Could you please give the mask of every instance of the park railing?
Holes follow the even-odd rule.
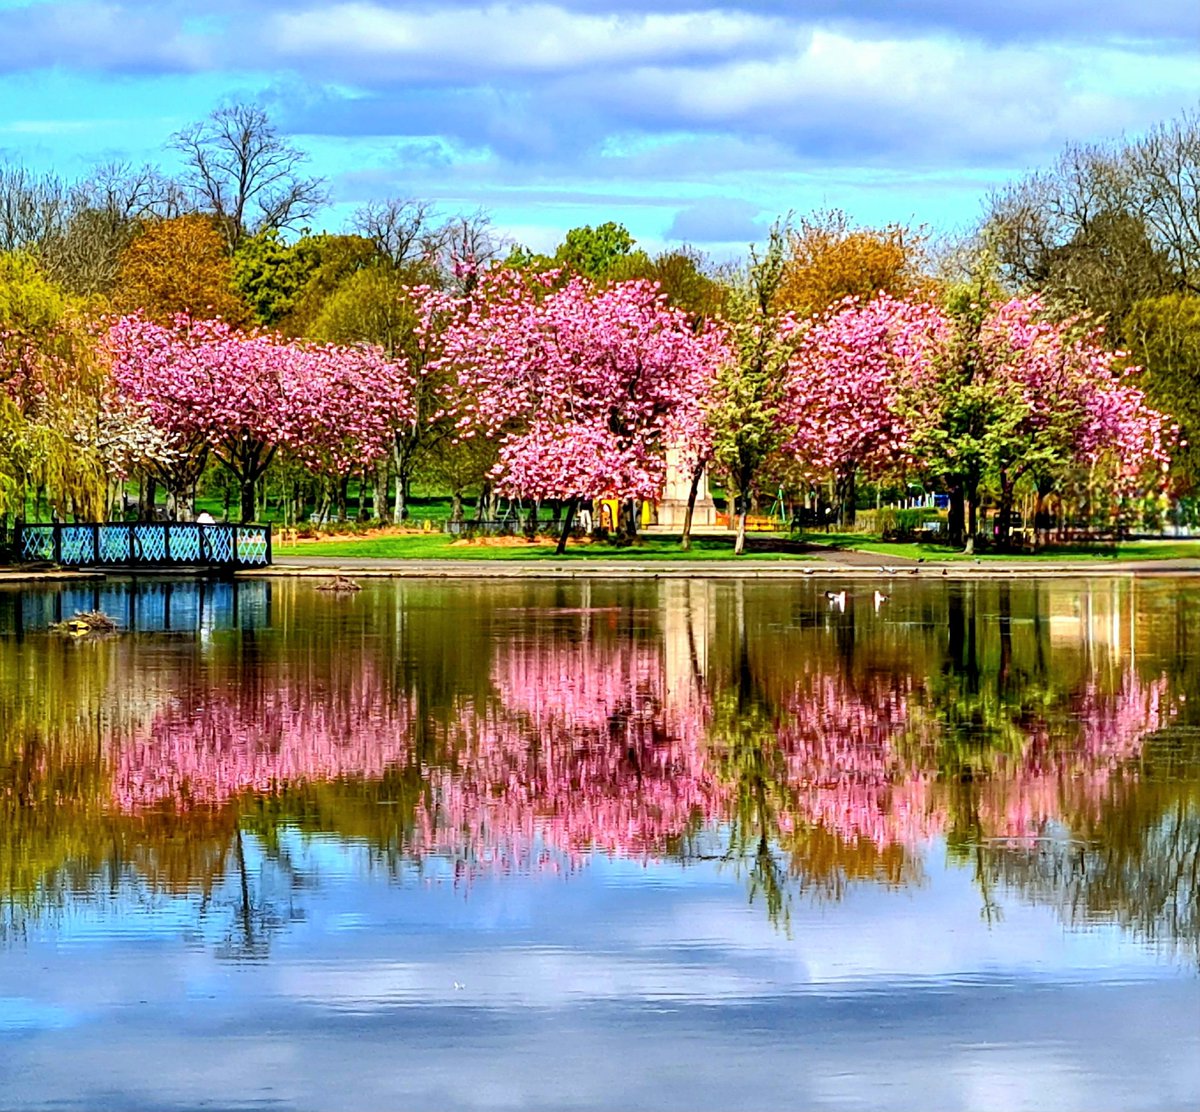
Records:
[[[492,535],[513,536],[521,532],[523,523],[514,514],[502,519],[479,519],[455,521],[448,520],[445,525],[445,532],[458,536]]]
[[[20,562],[50,562],[65,567],[122,569],[204,567],[239,569],[269,566],[272,560],[271,526],[181,522],[111,523],[31,524],[17,526],[13,547]]]

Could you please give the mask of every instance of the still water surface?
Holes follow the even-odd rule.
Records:
[[[898,577],[877,605],[873,585],[852,584],[843,610],[814,582],[378,583],[353,596],[326,595],[305,582],[122,583],[0,595],[0,1107],[236,1107],[1181,1109],[1200,1101],[1200,580],[923,583]],[[54,618],[100,604],[133,632],[81,643],[47,632]]]

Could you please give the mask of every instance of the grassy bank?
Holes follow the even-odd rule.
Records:
[[[813,534],[797,537],[765,535],[748,538],[747,554],[757,559],[808,560],[835,552],[864,552],[888,559],[936,562],[1047,562],[1068,560],[1100,563],[1127,560],[1200,559],[1200,540],[1133,541],[1112,545],[1085,544],[1055,547],[1029,554],[987,553],[969,557],[955,549],[929,544],[888,543],[868,534]],[[342,557],[360,559],[435,559],[502,560],[547,558],[555,556],[555,542],[544,538],[532,543],[511,537],[503,543],[464,543],[442,533],[381,533],[356,538],[335,538],[276,545],[277,556]],[[675,536],[642,537],[632,546],[618,546],[608,542],[571,543],[566,554],[571,559],[686,560],[694,561],[733,559],[733,537],[695,537],[689,551],[683,552]]]
[[[274,545],[277,556],[307,556],[392,559],[522,560],[555,557],[555,542],[544,538],[531,542],[514,538],[505,543],[458,542],[447,534],[382,534],[378,536],[346,539],[336,538]],[[566,554],[570,559],[687,560],[720,560],[733,558],[732,541],[725,538],[693,538],[689,551],[682,550],[677,537],[640,537],[635,544],[623,546],[605,542],[571,543]],[[748,552],[759,558],[795,559],[820,555],[818,547],[780,538],[766,539],[755,538]]]

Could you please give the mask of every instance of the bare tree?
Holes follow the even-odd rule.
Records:
[[[1164,243],[1153,222],[1143,183],[1134,165],[1132,148],[1068,147],[1052,168],[1013,184],[990,199],[984,238],[995,250],[1003,278],[1012,288],[1042,291],[1062,313],[1087,310],[1119,320],[1137,300],[1168,290],[1177,282]]]
[[[45,248],[44,257],[48,270],[64,287],[85,295],[109,291],[115,283],[121,255],[144,221],[181,215],[186,209],[186,196],[181,186],[150,165],[139,167],[126,163],[115,162],[102,165],[88,178],[72,187],[69,194],[66,220]]]
[[[354,231],[372,241],[377,251],[396,268],[439,254],[445,235],[444,229],[435,224],[436,214],[432,202],[408,199],[388,199],[366,203],[357,209],[351,221],[351,226]]]
[[[40,176],[21,165],[0,165],[0,252],[23,250],[39,254],[48,242],[59,232],[67,214],[68,192],[62,181],[54,176]]]
[[[478,271],[497,259],[510,244],[506,238],[498,234],[492,226],[490,215],[482,208],[472,213],[459,215],[446,222],[442,227],[439,268],[447,282],[464,290],[473,286]]]
[[[1139,140],[1103,146],[1069,146],[1051,168],[1012,184],[989,198],[985,237],[993,245],[1004,278],[1017,289],[1040,289],[1066,313],[1086,309],[1119,319],[1141,298],[1171,293],[1200,293],[1200,113],[1190,112],[1151,130]]]
[[[309,156],[283,139],[262,108],[246,103],[216,109],[206,119],[174,134],[169,145],[183,155],[186,166],[186,181],[200,205],[220,218],[231,252],[247,233],[294,227],[310,219],[327,198],[323,179],[303,176],[301,171]]]
[[[1127,159],[1132,178],[1136,183],[1142,211],[1159,247],[1166,252],[1182,292],[1200,293],[1200,113],[1190,112],[1153,130],[1130,149]]]

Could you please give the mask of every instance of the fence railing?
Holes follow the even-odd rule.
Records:
[[[445,532],[460,536],[483,535],[516,535],[521,532],[522,523],[514,514],[502,519],[496,519],[449,521],[445,522]]]
[[[272,560],[271,525],[172,523],[107,523],[29,524],[17,527],[13,548],[19,562],[49,561],[64,567],[97,568],[148,568],[195,567],[250,568],[268,566]]]

